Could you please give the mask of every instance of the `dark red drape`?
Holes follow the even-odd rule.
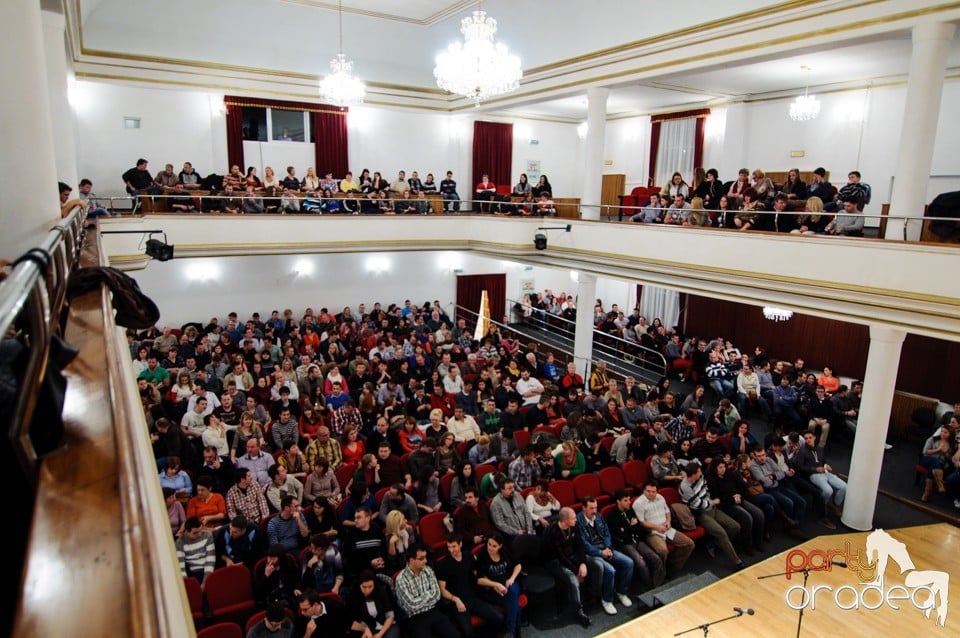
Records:
[[[869,340],[868,326],[795,313],[789,321],[775,322],[763,317],[761,307],[690,294],[687,301],[686,333],[709,339],[722,336],[735,344],[744,352],[752,352],[755,346],[762,344],[772,358],[791,360],[797,357],[803,357],[808,368],[817,369],[830,364],[838,375],[859,378],[864,374]]]
[[[694,167],[702,167],[703,165],[704,142],[705,136],[705,117],[698,117],[696,121],[694,148]]]
[[[467,189],[460,189],[460,195],[473,200],[474,186],[482,181],[482,174],[487,174],[492,182],[498,186],[505,186],[509,189],[512,184],[512,155],[513,125],[503,123],[474,121],[472,182]]]
[[[238,105],[228,105],[226,117],[227,135],[227,143],[228,163],[230,167],[237,165],[244,171],[243,135],[243,120],[242,107]]]
[[[477,315],[480,305],[483,290],[487,290],[489,303],[491,319],[499,323],[509,323],[504,320],[506,297],[506,274],[481,274],[477,275],[458,275],[456,287],[456,304],[467,311],[457,309],[456,314],[457,318],[465,318],[469,324],[476,325]]]
[[[785,322],[775,322],[764,319],[760,307],[690,294],[682,305],[686,307],[686,334],[709,338],[725,337],[747,352],[757,345],[764,345],[771,357],[790,360],[798,356],[803,357],[808,368],[817,369],[825,365],[833,366],[835,373],[844,377],[863,378],[870,338],[868,326],[798,314]],[[908,333],[903,345],[896,385],[897,390],[938,398],[947,402],[956,400],[956,389],[960,384],[960,367],[940,363],[956,360],[960,355],[960,343]]]
[[[348,150],[347,111],[343,109],[343,113],[323,111],[314,111],[313,116],[313,125],[315,133],[315,158],[316,168],[319,176],[331,171],[336,178],[342,178],[349,169]]]
[[[651,132],[649,158],[649,166],[648,187],[654,186],[656,171],[656,164],[658,155],[661,123],[658,121],[651,124]]]

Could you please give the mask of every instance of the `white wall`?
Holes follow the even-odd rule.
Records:
[[[179,171],[184,161],[191,161],[202,175],[227,171],[226,128],[222,96],[202,92],[154,89],[80,80],[71,85],[71,101],[75,113],[80,175],[91,179],[99,196],[124,194],[120,175],[142,157],[150,161],[149,170],[155,174],[169,161]],[[356,176],[365,166],[392,181],[399,170],[418,171],[422,179],[432,171],[438,184],[451,169],[464,198],[471,193],[473,117],[362,105],[352,108],[348,120],[349,134],[348,163]],[[575,125],[535,120],[516,120],[511,179],[514,184],[530,159],[541,161],[541,171],[549,176],[558,197],[580,197],[582,174],[578,157],[583,154]],[[264,165],[272,165],[278,175],[283,176],[286,165],[294,165],[300,178],[314,162],[312,144],[244,142],[245,166],[256,166],[262,177]],[[123,129],[123,117],[141,117],[141,129]],[[531,146],[530,139],[539,139],[539,144]]]
[[[141,157],[150,161],[149,170],[154,175],[167,163],[172,163],[178,173],[185,161],[190,161],[202,175],[223,171],[226,164],[226,132],[224,115],[218,109],[223,105],[222,96],[201,92],[154,89],[76,80],[70,87],[70,98],[75,114],[79,177],[92,179],[96,193],[101,196],[125,194],[121,175]],[[141,121],[141,129],[127,129],[123,127],[124,117],[138,117]]]
[[[650,119],[647,115],[627,119],[608,121],[606,127],[606,134],[604,160],[612,160],[612,164],[604,167],[604,173],[626,174],[626,194],[638,186],[646,186],[648,174]]]
[[[585,146],[578,136],[576,124],[570,124],[523,119],[519,119],[514,122],[512,185],[518,183],[520,173],[525,172],[528,160],[539,160],[541,168],[540,172],[548,177],[555,197],[581,197],[583,185],[583,161]],[[536,140],[538,144],[530,144],[531,140]]]
[[[789,99],[716,107],[707,121],[704,165],[716,167],[724,181],[734,178],[741,166],[777,171],[795,167],[808,171],[821,165],[830,170],[833,183],[843,185],[847,171],[857,168],[873,188],[872,212],[889,199],[906,89],[905,85],[819,95],[823,107],[817,121],[798,123],[788,119]],[[80,174],[93,180],[100,195],[123,193],[119,176],[139,157],[149,158],[154,174],[168,161],[179,169],[183,161],[192,161],[202,174],[226,170],[226,135],[221,96],[200,92],[163,90],[77,80],[71,87],[71,100],[76,116]],[[446,170],[453,170],[464,198],[471,191],[473,116],[438,114],[363,105],[352,109],[349,118],[349,163],[355,175],[364,167],[380,171],[391,181],[398,170],[432,172],[439,182]],[[560,198],[581,196],[583,143],[577,136],[576,125],[529,119],[515,119],[512,178],[515,183],[529,160],[539,160]],[[626,174],[627,190],[647,183],[650,118],[645,116],[607,122],[604,159],[612,162],[603,172]],[[960,138],[960,124],[952,114],[960,98],[960,81],[945,82],[932,174],[953,175],[960,173],[955,157],[955,141]],[[288,155],[273,154],[260,163],[272,162],[279,175],[287,162],[296,166],[301,177],[312,160],[310,145],[297,145]],[[954,188],[958,183],[954,178],[941,178],[931,185],[931,193]],[[141,117],[140,130],[123,129],[123,116]],[[791,158],[790,151],[804,151],[804,158]],[[246,164],[259,165],[254,153]]]
[[[794,122],[789,117],[789,99],[715,107],[707,119],[703,166],[717,168],[723,181],[734,179],[739,168],[782,171],[795,167],[807,172],[821,165],[831,172],[831,181],[838,186],[845,184],[848,171],[858,169],[873,189],[872,202],[867,211],[878,212],[882,203],[889,202],[892,178],[895,168],[906,93],[906,85],[884,87],[819,95],[821,110],[819,117],[812,122]],[[608,123],[606,158],[614,159],[613,172],[627,173],[627,189],[646,183],[648,157],[643,142],[649,135],[649,119],[632,118]],[[960,165],[956,160],[956,143],[960,136],[960,124],[954,115],[960,99],[960,81],[950,80],[945,82],[931,175],[959,175]],[[932,180],[929,195],[960,187],[960,178],[941,177]],[[791,158],[791,151],[804,151],[805,157]],[[627,133],[633,125],[643,128],[641,133]]]
[[[274,309],[291,308],[299,316],[306,307],[336,309],[366,303],[369,309],[378,300],[385,307],[391,303],[401,304],[408,298],[419,304],[437,299],[447,308],[456,301],[456,269],[465,274],[505,273],[507,299],[520,299],[522,280],[533,280],[534,290],[575,295],[577,286],[567,270],[546,268],[451,251],[315,255],[271,255],[238,257],[174,259],[168,262],[151,261],[146,269],[130,273],[137,281],[144,293],[157,303],[161,311],[160,325],[179,326],[189,321],[206,321],[213,316],[224,318],[232,310],[244,318],[256,310],[266,316]],[[628,283],[600,278],[597,289],[607,308],[611,303],[626,304]]]

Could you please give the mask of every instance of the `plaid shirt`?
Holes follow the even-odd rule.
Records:
[[[245,492],[235,485],[228,490],[226,497],[227,515],[232,520],[238,514],[243,514],[250,522],[258,522],[263,518],[269,515],[269,511],[266,499],[262,490],[254,481]]]
[[[694,432],[694,428],[687,423],[683,416],[678,416],[665,423],[663,429],[667,431],[676,442],[678,443],[686,439],[692,439]]]
[[[421,613],[429,611],[435,607],[439,601],[441,595],[437,579],[432,569],[428,566],[424,566],[419,575],[415,575],[408,565],[396,579],[396,600],[409,619]]]
[[[331,438],[325,444],[317,438],[306,447],[305,454],[308,467],[312,470],[321,458],[326,458],[331,469],[336,470],[342,465],[343,461],[342,449],[338,441]]]
[[[343,406],[332,413],[331,422],[331,430],[333,435],[340,436],[343,432],[346,425],[353,425],[358,432],[361,431],[363,424],[358,410],[354,409],[349,415],[345,412]]]

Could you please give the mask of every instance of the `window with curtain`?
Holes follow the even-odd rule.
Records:
[[[668,184],[673,173],[680,172],[686,182],[690,184],[695,166],[694,159],[695,133],[696,129],[694,118],[665,121],[661,126],[657,157],[657,164],[654,184],[661,187]]]
[[[644,285],[641,292],[639,304],[640,314],[647,318],[648,324],[652,323],[654,318],[659,318],[662,324],[669,329],[677,325],[680,317],[679,291],[651,285]]]
[[[272,100],[225,95],[228,161],[230,165],[245,166],[243,144],[245,140],[266,143],[274,141],[293,142],[304,142],[308,140],[314,143],[314,164],[319,172],[332,171],[337,178],[342,177],[348,169],[347,108],[313,103]]]
[[[697,110],[653,115],[651,119],[650,153],[649,158],[649,186],[664,187],[674,172],[679,172],[689,184],[692,180],[694,169],[702,165],[705,130],[705,119],[710,113],[710,109]]]

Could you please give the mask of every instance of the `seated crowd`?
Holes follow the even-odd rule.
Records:
[[[791,169],[784,184],[775,184],[760,168],[751,172],[742,167],[735,181],[724,183],[720,180],[717,169],[697,168],[692,186],[687,184],[680,173],[674,173],[669,183],[657,192],[650,193],[649,199],[630,219],[634,222],[689,226],[730,228],[744,231],[753,229],[798,234],[862,236],[864,222],[863,207],[870,202],[872,191],[870,185],[861,181],[860,171],[850,171],[847,184],[837,189],[826,180],[826,170],[818,166],[809,185],[802,182],[799,169]]]
[[[443,211],[459,211],[462,203],[452,171],[447,171],[445,178],[438,183],[431,172],[422,180],[416,170],[408,177],[402,169],[391,183],[378,172],[364,169],[356,179],[349,170],[343,178],[335,178],[331,171],[320,177],[313,167],[308,167],[303,178],[297,177],[295,166],[287,166],[285,176],[278,176],[271,166],[266,166],[261,180],[255,167],[248,167],[245,175],[236,164],[225,175],[211,174],[202,178],[188,161],[178,174],[170,163],[154,177],[149,173],[147,159],[139,158],[135,166],[122,175],[127,194],[137,198],[142,194],[164,195],[172,212],[247,213],[365,214],[428,214],[436,212],[428,196],[437,195],[442,201]],[[485,174],[475,188],[473,199],[479,202],[481,212],[545,216],[556,214],[548,179],[542,175],[537,187],[513,194],[527,197],[513,204],[510,198],[498,192],[497,186]],[[198,189],[211,194],[201,197],[195,196]]]
[[[290,310],[239,322],[238,317],[128,335],[182,573],[202,582],[218,567],[242,563],[251,569],[256,603],[280,624],[284,606],[299,614],[297,635],[397,636],[398,625],[408,636],[473,635],[471,615],[509,635],[518,635],[526,570],[544,567],[568,602],[561,607],[585,627],[591,624],[583,605],[595,602],[609,615],[632,605],[631,592],[656,587],[682,570],[700,535],[711,557],[719,548],[735,570],[777,531],[797,536],[810,502],[821,523],[833,529],[847,488],[822,459],[831,423],[855,421],[857,402],[826,367],[822,376],[805,375],[803,362],[771,362],[760,349],[746,357],[722,340],[683,339],[654,322],[646,331],[637,330],[644,318],[624,320],[622,328],[677,347],[670,368],[705,384],[684,398],[670,391],[668,376],[653,387],[610,378],[600,363],[585,382],[572,363],[562,369],[550,354],[541,359],[495,325],[479,343],[462,318],[452,322],[438,302],[418,308],[408,300],[401,306],[312,311],[297,319]],[[775,417],[790,433],[756,440],[743,413]],[[706,386],[722,400],[714,412],[705,411]],[[612,486],[600,484],[606,469],[619,477]],[[599,307],[603,322],[624,319]],[[635,465],[641,473],[631,483],[626,470]]]

